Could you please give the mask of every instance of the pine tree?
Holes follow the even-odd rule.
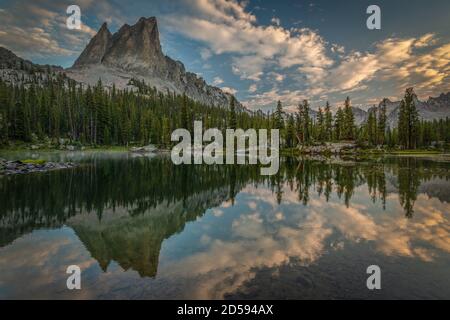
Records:
[[[419,117],[419,115],[414,101],[415,95],[416,94],[412,93],[413,98],[410,107],[410,143],[409,141],[410,148],[415,149],[418,147],[419,129],[420,122]]]
[[[368,141],[371,146],[375,146],[377,143],[377,130],[378,130],[377,126],[377,122],[376,109],[372,108],[371,110],[370,108],[366,126],[367,136]]]
[[[415,103],[416,96],[412,88],[407,88],[405,94],[404,99],[401,101],[398,121],[398,125],[399,143],[403,148],[408,149],[415,149],[417,146],[419,130],[419,120],[418,113],[416,108]]]
[[[8,138],[8,118],[7,118],[9,106],[8,91],[6,86],[4,83],[0,82],[0,144],[3,144],[7,142]]]
[[[284,114],[282,106],[281,101],[278,101],[275,113],[274,114],[274,119],[275,123],[274,124],[274,128],[277,129],[282,130],[284,127],[284,123],[283,114]]]
[[[310,142],[311,136],[311,128],[310,124],[311,122],[309,114],[309,104],[307,100],[304,100],[302,104],[299,105],[298,110],[298,117],[299,125],[298,123],[299,131],[300,142],[304,144],[308,144]]]
[[[348,140],[352,140],[356,137],[354,136],[355,130],[355,122],[352,108],[350,103],[350,99],[348,96],[345,101],[344,110],[344,123],[343,130],[344,134],[343,135],[344,139]]]
[[[295,127],[295,123],[293,115],[289,115],[289,116],[286,128],[286,145],[288,148],[292,148],[295,147],[296,143]]]
[[[183,93],[183,97],[181,109],[181,120],[180,127],[185,129],[189,129],[189,115],[188,108],[187,97],[185,93]]]
[[[323,142],[325,141],[325,134],[324,115],[321,107],[320,106],[317,114],[316,125],[316,136],[318,141]]]
[[[378,140],[378,144],[381,145],[385,145],[386,123],[387,122],[386,109],[387,99],[383,99],[383,100],[379,107],[378,114],[378,135],[377,133]]]
[[[325,139],[326,141],[330,141],[334,138],[332,136],[333,118],[329,102],[327,101],[325,109],[325,125],[324,123],[325,129]]]
[[[335,116],[334,127],[334,132],[335,140],[339,141],[343,139],[344,139],[345,131],[344,132],[345,118],[344,111],[339,107],[337,111]]]
[[[236,111],[235,108],[235,100],[234,96],[232,96],[230,102],[229,122],[229,123],[228,127],[231,129],[237,129]],[[281,104],[280,101],[279,103]]]

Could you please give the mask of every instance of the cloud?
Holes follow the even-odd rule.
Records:
[[[434,92],[445,92],[450,88],[449,79],[450,57],[449,50],[450,44],[443,44],[425,53],[418,49],[432,45],[436,45],[437,41],[431,33],[418,38],[389,38],[375,44],[373,52],[351,52],[345,56],[332,68],[326,70],[309,68],[305,77],[311,86],[324,89],[317,92],[338,93],[346,93],[364,90],[370,86],[382,86],[387,83],[399,96],[407,86],[414,86],[419,96],[427,97]],[[303,72],[305,68],[299,68],[299,71]]]
[[[243,101],[244,105],[252,109],[256,109],[269,110],[273,109],[276,105],[277,101],[282,101],[285,112],[290,110],[294,111],[299,102],[303,100],[308,98],[308,97],[303,90],[286,90],[275,87],[271,89],[264,92],[257,92],[251,95],[248,99]]]
[[[345,47],[337,44],[333,44],[331,47],[331,51],[334,53],[344,54],[345,52]]]
[[[422,36],[422,37],[415,42],[415,47],[421,48],[423,47],[427,47],[436,43],[437,39],[435,38],[435,34],[431,33],[429,33]]]
[[[257,90],[258,89],[256,84],[252,84],[252,86],[251,84],[248,90],[248,92],[253,93],[255,93]]]
[[[333,90],[349,90],[356,87],[358,85],[363,81],[370,80],[379,69],[379,65],[376,56],[371,54],[363,55],[359,53],[353,53],[345,58],[345,60],[341,62],[341,64],[330,72],[330,76],[331,80],[330,85]],[[312,82],[316,83],[324,79],[323,74],[322,77],[314,77]]]
[[[212,84],[215,86],[217,86],[223,83],[225,81],[219,77],[215,77],[213,80]]]
[[[246,12],[245,3],[236,1],[216,0],[207,1],[203,0],[194,0],[189,2],[190,13],[170,15],[164,18],[170,25],[172,30],[193,39],[203,42],[215,54],[233,53],[232,71],[243,79],[259,81],[268,67],[276,65],[282,69],[297,66],[325,67],[331,65],[332,61],[326,55],[326,42],[315,32],[306,28],[286,30],[278,25],[262,26],[256,24],[257,19],[253,14]]]
[[[322,103],[320,97],[325,94],[334,95],[353,93],[357,96],[364,96],[364,90],[376,86],[389,95],[401,95],[405,85],[416,87],[419,96],[449,88],[448,69],[449,63],[446,54],[446,43],[437,48],[439,42],[435,34],[429,33],[417,37],[405,38],[388,38],[374,44],[369,51],[347,51],[341,44],[329,43],[316,31],[306,28],[283,29],[275,16],[271,20],[271,25],[260,25],[255,15],[246,9],[246,2],[219,0],[193,0],[189,2],[190,11],[167,16],[166,20],[173,31],[203,43],[212,54],[220,55],[227,54],[231,55],[231,71],[242,80],[263,81],[272,83],[272,88],[264,93],[249,90],[244,102],[252,109],[264,108],[276,102],[268,99],[274,98],[279,99],[289,106],[295,105],[304,98]],[[258,85],[259,89],[268,86]]]
[[[226,92],[224,93],[230,93],[228,94],[234,95],[239,91],[233,88],[227,87],[221,87],[222,91]]]
[[[206,48],[202,48],[200,51],[200,55],[203,60],[208,60],[212,55],[212,54],[211,50],[210,50]]]
[[[33,59],[37,57],[52,57],[71,56],[79,54],[96,31],[87,25],[85,23],[86,12],[97,17],[99,21],[104,21],[113,20],[117,23],[122,20],[119,8],[115,5],[103,0],[98,1],[84,0],[77,2],[81,9],[81,30],[69,30],[66,25],[66,21],[68,17],[66,10],[69,5],[74,4],[69,1],[62,1],[58,2],[42,0],[36,3],[32,3],[28,1],[20,0],[9,3],[0,13],[0,19],[2,23],[3,32],[0,33],[0,45],[8,48],[25,58],[29,59]]]
[[[282,21],[278,18],[274,17],[271,19],[271,23],[275,24],[276,26],[280,26],[281,22]]]
[[[285,75],[275,72],[269,72],[269,74],[268,75],[274,79],[272,80],[274,80],[278,82],[283,82],[286,77]]]
[[[260,81],[263,74],[264,65],[266,64],[266,60],[261,57],[254,56],[249,55],[249,56],[233,57],[232,69],[233,73],[240,76],[241,79],[245,79],[252,80],[257,82]]]

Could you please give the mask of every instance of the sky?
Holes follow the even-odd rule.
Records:
[[[271,1],[267,0],[141,0],[137,1],[75,0],[52,1],[48,0],[0,0],[0,45],[35,63],[52,64],[70,67],[103,22],[107,22],[111,32],[117,31],[123,23],[133,24],[141,17],[157,16],[163,52],[167,55],[184,63],[187,70],[194,72],[212,84],[232,93],[250,109],[271,110],[280,99],[286,109],[293,111],[302,100],[307,99],[315,109],[329,101],[334,108],[342,104],[349,95],[353,105],[365,108],[379,103],[382,98],[399,100],[407,87],[414,87],[420,99],[424,99],[450,91],[450,1],[446,0],[354,0],[336,1],[314,0]],[[82,30],[70,30],[66,27],[67,7],[74,4],[81,8]],[[366,13],[368,6],[375,4],[381,8],[381,30],[368,30],[366,22],[370,15]]]

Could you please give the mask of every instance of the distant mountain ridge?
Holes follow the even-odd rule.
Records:
[[[425,103],[415,98],[415,104],[419,114],[420,119],[428,121],[443,119],[450,116],[450,92],[441,94],[437,97],[430,97]],[[391,101],[386,98],[386,104],[387,122],[390,128],[394,128],[397,127],[398,118],[401,101]],[[352,106],[352,109],[356,125],[360,126],[366,122],[370,111],[379,108],[384,101],[380,101],[378,106],[367,107],[367,111],[359,107]],[[318,111],[310,108],[309,113],[310,118],[314,120],[317,119]],[[322,109],[324,111],[323,106]]]
[[[204,80],[193,73],[186,71],[183,63],[174,60],[164,55],[161,47],[157,21],[156,17],[140,18],[136,24],[131,26],[127,24],[123,25],[114,35],[109,31],[106,22],[102,25],[98,32],[91,40],[72,67],[66,70],[68,76],[80,82],[87,83],[93,85],[101,78],[103,83],[108,86],[114,85],[119,88],[125,88],[129,86],[129,81],[133,78],[141,80],[163,92],[168,91],[186,95],[195,100],[210,105],[224,107],[229,106],[232,95],[216,87],[208,85]],[[242,106],[238,102],[238,107]]]
[[[420,119],[428,121],[443,119],[450,116],[450,92],[444,93],[437,97],[431,97],[425,102],[421,101],[417,98],[414,100]],[[392,101],[387,98],[386,103],[387,123],[392,128],[397,127],[398,118],[401,101]],[[366,111],[357,107],[353,107],[355,118],[355,122],[359,125],[363,124],[367,120],[369,112],[375,108],[378,108],[384,101],[380,101],[379,105],[371,107]]]

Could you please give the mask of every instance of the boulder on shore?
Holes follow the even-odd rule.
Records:
[[[300,146],[300,152],[306,154],[332,154],[337,155],[343,153],[350,152],[356,150],[357,148],[356,144],[353,142],[340,142],[338,143],[325,143],[321,145],[305,146]]]
[[[150,144],[150,145],[145,146],[141,147],[132,147],[130,150],[131,152],[136,153],[152,153],[157,151],[158,150],[156,146]]]
[[[36,172],[45,172],[55,170],[72,168],[76,167],[76,164],[70,162],[62,163],[47,162],[42,160],[29,160],[19,161],[17,160],[13,161],[9,161],[4,159],[0,159],[0,175],[5,175],[24,174]]]

